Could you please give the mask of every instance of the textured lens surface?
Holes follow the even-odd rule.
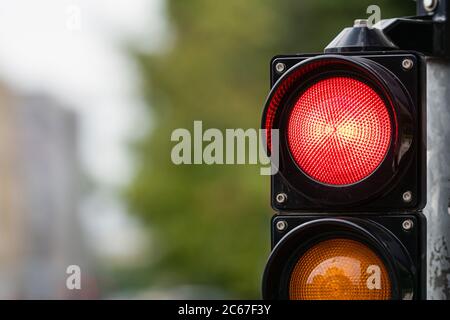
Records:
[[[368,247],[360,242],[348,239],[331,239],[319,243],[309,249],[297,262],[292,272],[289,284],[289,299],[294,300],[386,300],[391,298],[391,283],[385,266],[381,259]]]
[[[349,77],[332,77],[318,81],[304,91],[295,103],[288,120],[288,142],[292,156],[302,171],[313,179],[322,183],[332,185],[346,185],[358,182],[372,174],[384,160],[390,144],[392,129],[389,113],[386,105],[378,93],[365,83]]]

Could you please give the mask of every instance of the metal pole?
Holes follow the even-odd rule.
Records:
[[[427,220],[427,298],[434,300],[450,300],[450,217],[449,206],[450,184],[450,61],[441,59],[429,59],[427,65],[427,205],[424,210]]]

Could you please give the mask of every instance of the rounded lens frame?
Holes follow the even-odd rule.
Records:
[[[272,146],[271,135],[271,129],[279,129],[279,173],[288,185],[311,201],[316,201],[326,205],[341,206],[352,204],[361,204],[390,191],[406,171],[413,158],[414,148],[413,141],[417,134],[414,125],[415,121],[411,97],[399,79],[388,70],[374,61],[361,57],[353,57],[330,55],[324,55],[307,59],[290,68],[276,83],[273,87],[266,102],[263,114],[262,127],[266,133],[267,152],[270,156]],[[391,143],[384,159],[375,171],[367,177],[357,182],[347,185],[329,185],[316,181],[303,172],[297,164],[290,151],[287,133],[287,126],[290,113],[298,96],[313,83],[319,79],[334,76],[345,76],[354,78],[367,84],[377,92],[383,100],[388,108],[392,129]]]
[[[415,294],[414,279],[416,272],[413,262],[407,250],[395,236],[388,230],[374,221],[351,217],[339,219],[333,218],[319,219],[304,223],[296,227],[284,236],[272,251],[264,270],[262,291],[263,299],[272,300],[289,300],[289,293],[290,277],[293,269],[300,256],[314,245],[325,240],[337,238],[345,238],[361,242],[375,252],[384,263],[388,273],[391,285],[391,300],[406,300],[413,299]]]

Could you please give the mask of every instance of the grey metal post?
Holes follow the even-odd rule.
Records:
[[[435,300],[450,299],[450,215],[449,211],[450,177],[450,61],[439,59],[429,59],[427,65],[427,194],[427,205],[424,210],[427,220],[427,298]]]

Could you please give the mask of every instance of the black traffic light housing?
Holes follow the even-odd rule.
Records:
[[[317,54],[283,55],[274,57],[271,62],[270,68],[272,92],[266,104],[262,127],[267,130],[266,120],[271,98],[282,83],[284,78],[286,83],[294,69],[313,59],[321,58],[325,59],[337,57],[352,60],[357,63],[361,60],[386,79],[392,77],[398,82],[398,88],[390,84],[391,90],[404,91],[407,100],[404,104],[410,116],[403,120],[398,116],[397,121],[404,121],[412,138],[411,145],[398,167],[394,169],[395,154],[391,153],[392,161],[384,160],[384,167],[380,166],[369,178],[353,185],[342,187],[337,187],[319,183],[310,179],[299,170],[292,158],[288,148],[284,119],[290,110],[284,110],[275,117],[273,129],[278,126],[280,131],[279,162],[279,171],[271,178],[271,204],[274,209],[281,212],[309,212],[310,210],[331,212],[345,212],[349,210],[360,212],[372,212],[382,210],[421,210],[426,204],[426,177],[425,173],[426,155],[426,107],[425,103],[426,89],[426,74],[424,57],[417,52],[397,51],[383,52],[345,52],[338,55],[330,54]],[[284,66],[283,73],[276,69],[280,65]],[[405,61],[413,62],[405,68]]]
[[[272,219],[271,237],[272,241],[272,252],[268,261],[263,278],[263,299],[289,299],[289,278],[295,263],[303,253],[315,244],[330,238],[345,238],[352,239],[366,244],[380,256],[387,267],[391,283],[391,299],[412,299],[417,300],[426,298],[426,220],[422,214],[412,214],[396,213],[386,216],[377,214],[365,213],[360,215],[324,217],[324,215],[275,215]]]
[[[389,273],[391,296],[382,295],[378,298],[403,299],[426,299],[426,220],[422,212],[426,202],[426,57],[450,58],[450,8],[449,1],[440,0],[434,8],[425,8],[425,2],[417,1],[417,16],[382,20],[376,28],[369,28],[364,20],[355,21],[354,27],[344,29],[327,47],[323,53],[280,55],[273,58],[270,65],[271,90],[263,112],[262,128],[266,130],[267,152],[271,155],[272,147],[271,129],[279,129],[279,159],[274,165],[280,170],[271,177],[271,204],[276,213],[272,220],[272,250],[263,277],[263,299],[297,299],[326,298],[321,285],[314,285],[315,293],[303,296],[296,294],[312,290],[307,280],[316,277],[311,273],[303,273],[301,278],[295,278],[295,269],[306,261],[302,259],[323,243],[326,251],[337,252],[337,246],[330,246],[328,240],[341,238],[362,243],[384,263]],[[296,156],[305,152],[302,145],[292,150],[289,138],[289,131],[299,136],[303,132],[314,131],[307,122],[301,124],[299,130],[291,130],[287,118],[308,90],[334,72],[339,76],[359,80],[373,89],[385,103],[389,111],[391,126],[398,135],[391,132],[391,143],[389,148],[398,147],[392,158],[388,151],[378,167],[362,179],[339,184],[325,182],[312,175],[298,163]],[[344,297],[346,289],[353,290],[353,298],[361,297],[361,290],[334,281],[333,277],[328,277],[331,290],[341,291],[334,297]],[[319,105],[325,95],[331,96],[329,91],[322,91],[323,85],[316,96],[305,99],[312,105]],[[327,278],[319,256],[313,265],[320,269],[321,279]],[[363,288],[368,294],[365,298],[374,297],[370,288]],[[345,273],[345,267],[336,265],[336,269]],[[335,88],[333,98],[340,99]],[[346,169],[348,163],[341,161]],[[295,293],[291,298],[291,289]]]

